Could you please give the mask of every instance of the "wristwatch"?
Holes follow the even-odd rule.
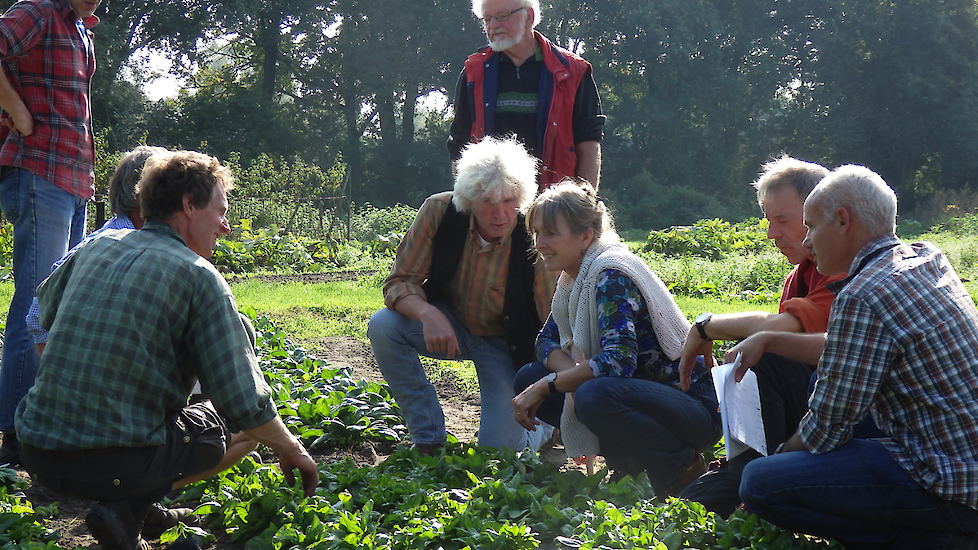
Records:
[[[557,372],[550,372],[546,377],[550,393],[558,393],[556,388],[555,383],[557,376]]]
[[[700,335],[703,340],[711,340],[707,335],[705,331],[705,327],[712,317],[714,313],[708,312],[704,312],[699,315],[695,320],[694,325],[697,328]]]

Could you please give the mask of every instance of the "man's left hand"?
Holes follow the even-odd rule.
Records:
[[[758,363],[766,350],[767,342],[767,332],[759,332],[738,343],[725,354],[725,362],[730,363],[735,361],[738,354],[742,352],[741,362],[738,368],[735,372],[735,381],[740,382],[748,369]]]

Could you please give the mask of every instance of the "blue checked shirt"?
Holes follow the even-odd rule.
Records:
[[[59,451],[164,445],[166,415],[183,408],[196,378],[221,414],[235,429],[255,428],[271,420],[278,414],[239,315],[230,288],[211,263],[192,252],[170,227],[157,223],[149,223],[140,231],[107,231],[81,248],[38,287],[41,325],[51,331],[34,385],[18,407],[15,420],[19,440],[35,447]]]
[[[117,215],[106,221],[104,225],[99,229],[86,236],[84,240],[68,251],[66,255],[54,263],[52,267],[52,272],[67,260],[79,248],[108,230],[119,229],[135,229],[129,217],[124,215],[120,216]],[[26,319],[28,329],[36,344],[47,344],[48,333],[44,328],[40,326],[38,300],[34,297]]]
[[[876,423],[889,437],[881,440],[896,461],[923,487],[942,498],[978,508],[978,318],[976,307],[944,255],[930,243],[903,244],[892,234],[870,241],[856,256],[847,278],[827,286],[838,294],[832,307],[825,349],[818,365],[818,380],[810,402],[810,411],[798,426],[802,442],[815,454],[831,451],[850,440],[853,428],[870,410]]]

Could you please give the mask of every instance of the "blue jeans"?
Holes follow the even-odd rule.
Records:
[[[784,453],[754,460],[745,467],[740,488],[740,496],[748,510],[785,529],[839,540],[848,550],[869,549],[943,549],[953,533],[978,533],[978,512],[966,505],[945,500],[921,487],[893,458],[878,440],[853,439],[835,450],[817,455],[803,451]]]
[[[613,377],[596,378],[583,383],[575,393],[575,410],[580,421],[598,436],[601,452],[610,467],[633,475],[646,470],[653,486],[660,492],[674,481],[700,452],[711,447],[721,436],[720,418],[711,376],[704,376],[685,393],[664,384],[644,379]],[[538,418],[557,426],[563,405],[563,394],[546,396],[537,413]],[[549,373],[542,363],[534,362],[523,367],[513,385],[520,391]]]
[[[419,355],[445,360],[445,355],[428,353],[424,339],[422,324],[385,307],[374,313],[369,322],[367,331],[378,367],[384,376],[401,410],[413,442],[421,444],[439,444],[446,441],[445,419],[436,391],[424,372]],[[476,367],[481,399],[481,414],[478,440],[479,445],[517,450],[525,447],[527,443],[526,430],[515,421],[512,400],[515,396],[513,389],[513,379],[516,373],[506,341],[501,337],[482,337],[473,335],[456,317],[446,304],[435,304],[446,316],[454,329],[461,353],[452,359],[472,360]]]
[[[80,241],[84,235],[87,200],[75,196],[45,180],[19,168],[4,167],[0,181],[0,207],[4,216],[14,227],[13,266],[15,291],[9,308],[0,367],[0,431],[7,433],[14,432],[14,414],[17,406],[33,384],[40,361],[32,338],[28,332],[25,319],[38,286],[51,272],[52,264],[66,254],[69,249]]]

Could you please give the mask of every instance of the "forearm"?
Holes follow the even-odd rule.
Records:
[[[545,362],[545,366],[552,372],[561,372],[568,371],[578,366],[578,362],[570,356],[568,352],[562,349],[557,349],[548,355]]]
[[[32,115],[21,97],[10,83],[5,73],[0,69],[0,107],[9,115],[13,125],[16,130],[25,135],[31,134],[33,130],[32,119]]]
[[[288,430],[280,418],[276,415],[273,419],[255,428],[241,430],[253,440],[265,445],[270,448],[279,453],[289,455],[297,453],[304,453],[305,451],[301,444]]]
[[[786,313],[780,314],[761,312],[744,312],[731,314],[718,314],[713,316],[704,328],[709,340],[741,340],[761,331],[796,332],[801,332],[802,325],[796,316]],[[689,333],[699,335],[698,329],[694,327]]]
[[[599,186],[601,157],[600,143],[596,141],[585,141],[575,144],[577,156],[577,162],[576,175],[585,179],[591,183],[596,190]]]
[[[765,352],[783,356],[790,359],[809,365],[817,365],[825,345],[826,333],[792,333],[768,331],[758,333],[755,337],[763,340],[763,347]]]
[[[552,371],[558,373],[554,383],[558,392],[563,393],[576,391],[583,383],[594,378],[589,363],[585,362],[581,363],[575,363],[565,352],[559,351],[551,354],[551,358],[555,355],[563,355],[570,363],[569,367],[565,369],[557,371]],[[530,387],[541,395],[546,395],[550,393],[548,381],[544,378],[541,378]],[[548,357],[548,369],[550,369],[550,362]]]
[[[409,295],[404,297],[396,302],[393,309],[402,315],[409,318],[423,323],[428,316],[439,310],[420,296],[416,295]]]

